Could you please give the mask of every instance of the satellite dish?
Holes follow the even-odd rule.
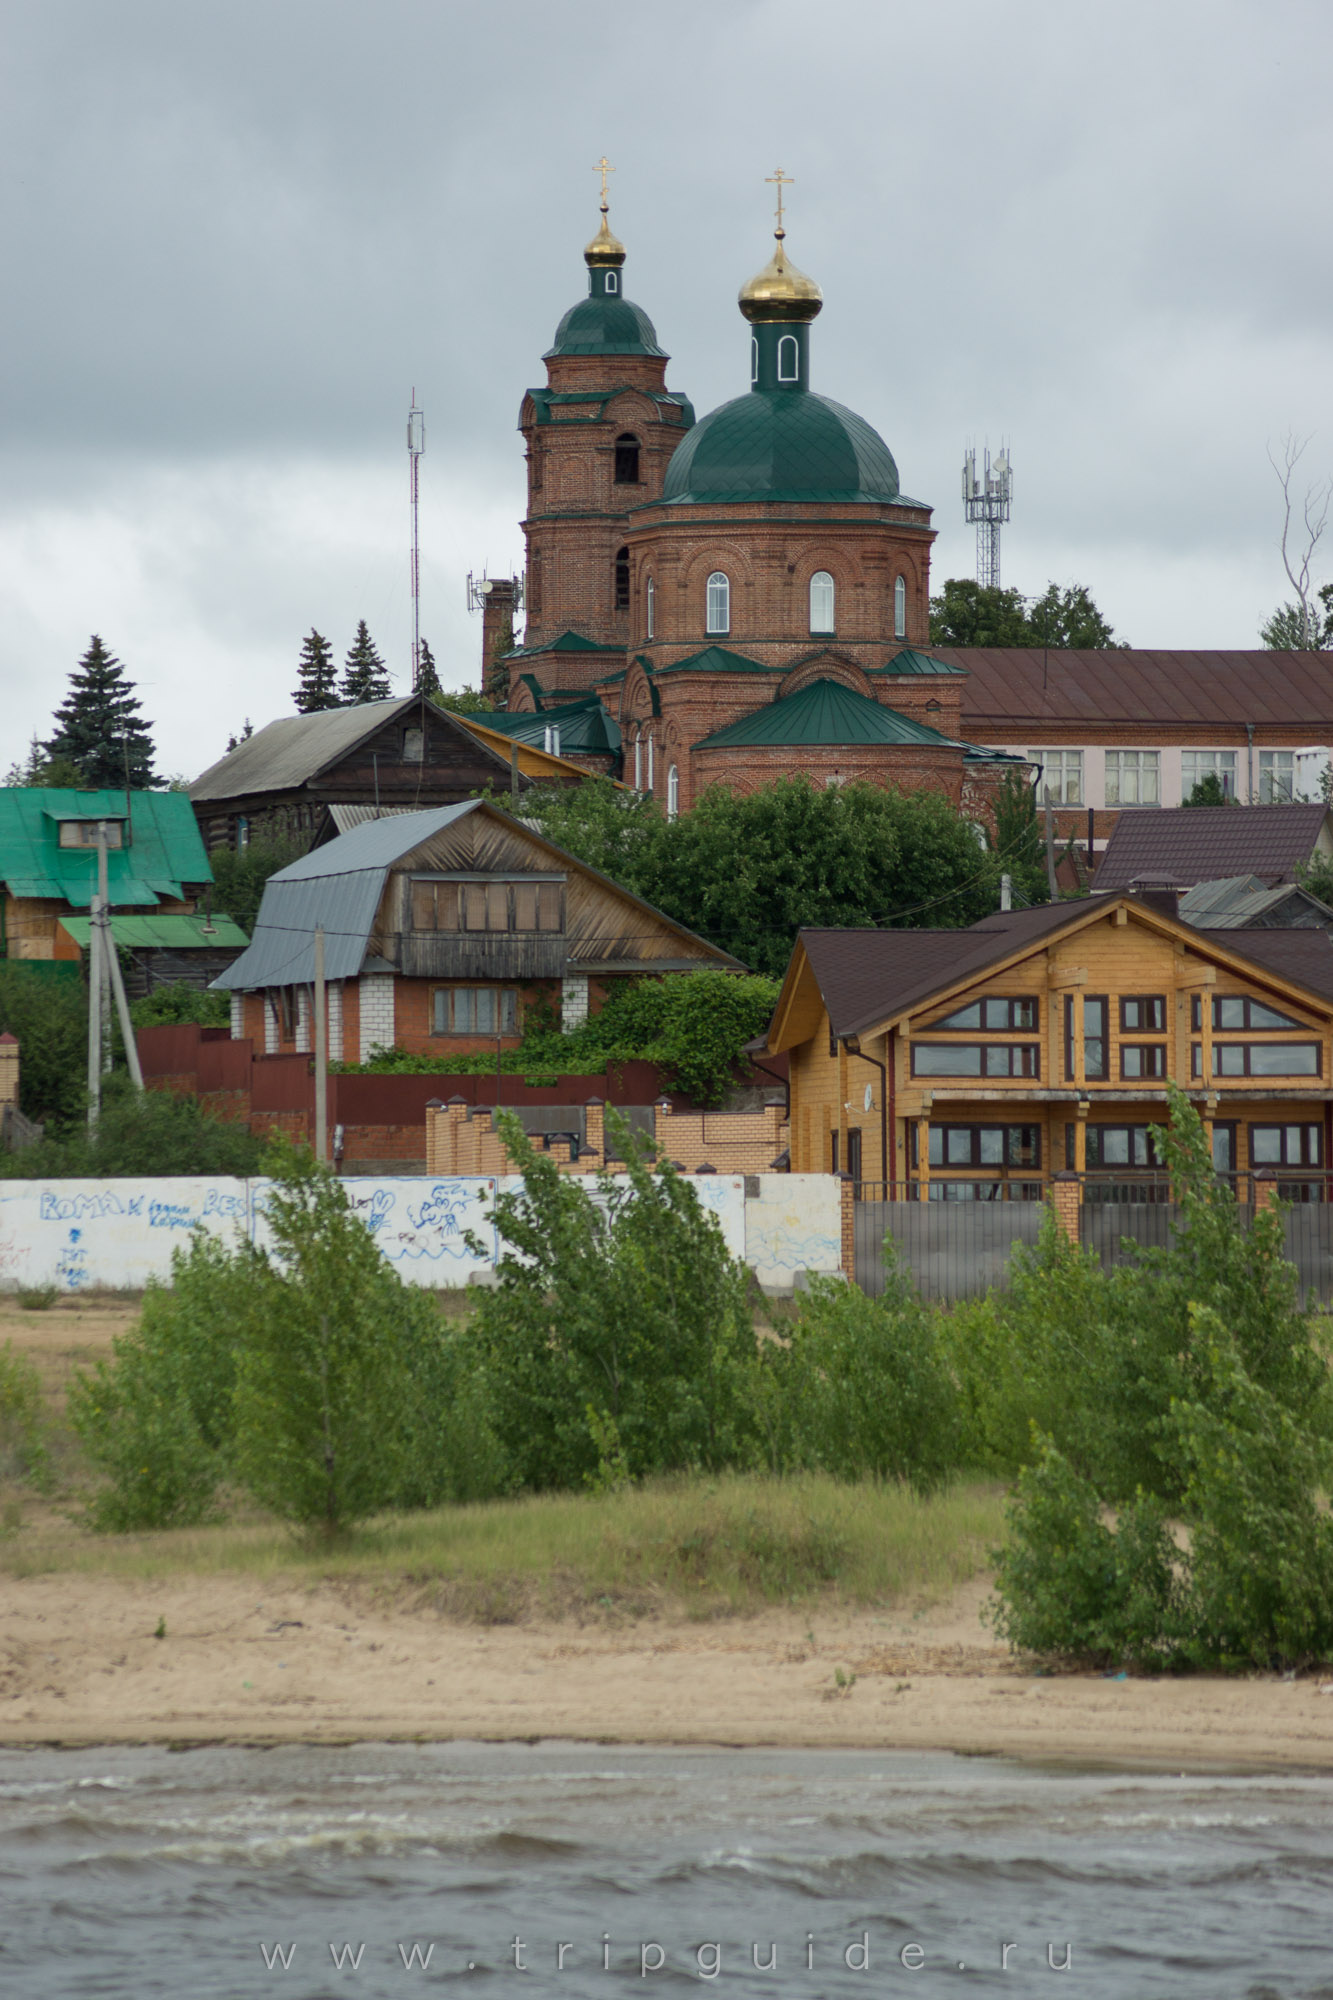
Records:
[[[477,586],[479,593],[483,595],[489,594],[493,588],[493,584],[491,580],[484,579]]]
[[[867,1082],[864,1091],[864,1109],[867,1113],[873,1109],[873,1086]]]

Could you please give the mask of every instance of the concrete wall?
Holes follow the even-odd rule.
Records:
[[[228,1239],[238,1232],[264,1245],[269,1239],[265,1218],[269,1181],[220,1178],[0,1182],[0,1289],[54,1285],[67,1294],[97,1287],[141,1289],[151,1279],[170,1281],[172,1250],[187,1247],[194,1228]],[[345,1178],[342,1186],[405,1282],[446,1289],[486,1277],[494,1267],[498,1248],[489,1210],[496,1187],[522,1184],[483,1177],[426,1177]],[[748,1176],[740,1176],[712,1175],[690,1180],[701,1202],[716,1216],[730,1252],[751,1264],[766,1290],[790,1291],[800,1270],[838,1271],[840,1182],[829,1176]],[[481,1240],[480,1256],[464,1241],[469,1232]]]

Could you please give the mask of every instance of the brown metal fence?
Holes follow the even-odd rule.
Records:
[[[1013,1244],[1036,1242],[1047,1207],[1043,1201],[1012,1199],[918,1199],[919,1189],[901,1184],[863,1183],[854,1212],[854,1268],[856,1283],[871,1296],[883,1295],[886,1239],[890,1239],[923,1297],[943,1304],[976,1297],[1005,1282]]]

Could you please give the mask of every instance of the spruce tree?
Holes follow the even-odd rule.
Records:
[[[50,761],[69,759],[88,789],[150,788],[158,782],[153,769],[154,748],[149,728],[121,663],[106,648],[96,633],[71,678],[66,698],[54,717],[55,731],[44,747]]]
[[[393,693],[384,665],[369,634],[365,621],[358,622],[356,637],[346,659],[343,678],[339,691],[339,703],[348,707],[392,698]]]
[[[342,706],[337,689],[335,668],[331,647],[327,639],[313,627],[302,643],[299,666],[299,684],[292,696],[299,713],[311,713]]]
[[[420,642],[417,685],[416,691],[430,699],[438,699],[442,692],[435,661],[427,642],[423,638]]]

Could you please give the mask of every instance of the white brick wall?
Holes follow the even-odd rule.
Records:
[[[360,1040],[359,1061],[368,1061],[374,1046],[392,1047],[395,1039],[394,977],[390,974],[366,974],[359,981],[360,1019]]]
[[[327,985],[328,1040],[328,1057],[331,1062],[344,1061],[343,981],[333,981]]]
[[[589,1011],[589,977],[566,972],[562,984],[562,1001],[561,1024],[564,1031],[569,1032],[587,1020]]]
[[[242,1039],[244,1034],[244,995],[239,991],[233,990],[230,995],[230,1034],[232,1039]]]

